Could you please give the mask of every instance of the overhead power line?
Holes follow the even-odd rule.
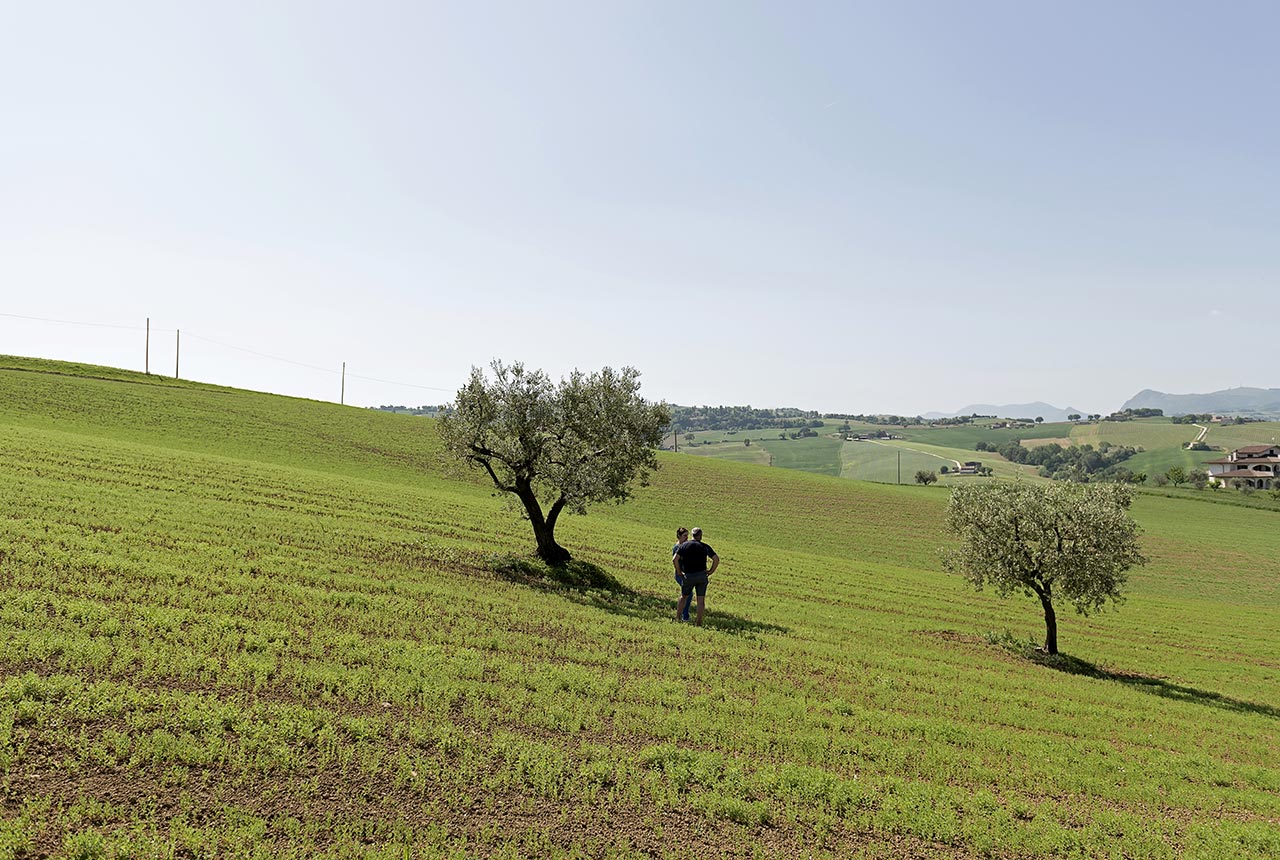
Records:
[[[353,374],[348,374],[349,377],[358,379],[386,384],[410,387],[427,390],[452,393],[456,390],[438,387],[391,381]]]
[[[194,333],[188,330],[187,336],[222,348],[241,352],[261,358],[284,363],[327,374],[339,375],[341,371],[251,349]],[[56,324],[115,329],[119,330],[176,333],[179,329],[166,329],[153,327],[79,321],[39,317],[0,312],[0,317]],[[388,385],[431,391],[452,393],[455,389],[402,382],[375,377],[352,374],[346,374],[353,378]]]
[[[29,316],[7,313],[0,313],[3,317],[60,324],[105,328],[140,331],[146,330],[144,326],[136,326],[64,320]],[[153,329],[155,331],[171,332],[175,329]]]
[[[226,343],[189,332],[189,336],[221,347],[246,353],[265,358],[290,364],[326,373],[339,373],[339,371],[289,359]]]

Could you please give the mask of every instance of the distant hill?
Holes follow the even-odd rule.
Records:
[[[1122,408],[1161,408],[1167,416],[1195,413],[1239,414],[1274,417],[1280,415],[1280,388],[1257,388],[1241,387],[1200,394],[1172,394],[1148,389],[1141,391],[1126,402]]]
[[[951,418],[964,415],[992,415],[1003,418],[1029,418],[1042,417],[1045,422],[1059,422],[1068,421],[1067,416],[1071,414],[1088,415],[1089,413],[1074,407],[1062,409],[1043,402],[999,405],[981,404],[973,404],[951,413],[932,412],[926,413],[923,417],[928,419]]]

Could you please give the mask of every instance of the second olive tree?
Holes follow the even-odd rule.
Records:
[[[1081,615],[1100,609],[1109,601],[1120,602],[1128,568],[1147,562],[1138,545],[1137,526],[1127,513],[1133,496],[1127,487],[1117,484],[1076,484],[1061,482],[1034,485],[1019,482],[956,487],[947,508],[947,526],[958,536],[955,545],[943,551],[944,567],[963,576],[979,590],[989,583],[1002,598],[1016,591],[1039,598],[1044,614],[1046,634],[1043,650],[1050,655],[1058,653],[1055,599],[1067,600]]]

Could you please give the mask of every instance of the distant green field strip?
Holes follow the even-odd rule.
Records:
[[[901,482],[913,484],[916,471],[921,470],[937,472],[941,464],[953,465],[950,461],[893,443],[884,443],[868,441],[845,442],[841,450],[841,464],[840,477],[857,480],[896,483],[899,479],[899,455],[901,459]]]
[[[1208,424],[1209,430],[1204,441],[1212,446],[1220,447],[1227,451],[1250,445],[1272,444],[1280,441],[1280,422],[1253,422],[1240,425],[1228,425]],[[1216,455],[1210,454],[1210,458]],[[1199,452],[1205,454],[1210,452]]]
[[[1135,473],[1145,473],[1150,477],[1163,474],[1175,466],[1181,467],[1187,471],[1198,469],[1209,470],[1204,461],[1222,456],[1222,452],[1204,451],[1192,451],[1179,446],[1154,449],[1149,449],[1126,460],[1122,465]]]
[[[903,453],[902,465],[903,483],[913,482],[916,470],[933,471],[942,484],[968,483],[982,479],[975,476],[951,474],[957,462],[977,461],[992,468],[995,477],[1040,480],[1034,468],[1010,463],[995,453],[970,451],[943,447],[902,440],[882,442],[848,442],[842,454],[845,464],[841,477],[895,483],[897,470],[896,451]],[[865,449],[852,446],[878,446],[884,453],[879,454]],[[949,474],[942,474],[941,469],[945,464]]]
[[[686,447],[695,447],[699,445],[734,442],[741,444],[745,440],[755,441],[761,439],[778,439],[780,434],[784,435],[795,430],[788,431],[775,428],[752,430],[706,430],[680,434],[680,446],[682,450]],[[692,442],[685,438],[691,434],[694,438]]]
[[[765,447],[757,442],[753,442],[749,447],[741,441],[733,442],[718,442],[707,444],[687,446],[681,449],[681,453],[710,457],[732,461],[765,465],[769,464],[769,454]]]
[[[1183,447],[1195,439],[1200,430],[1190,424],[1174,424],[1165,419],[1142,419],[1128,422],[1100,422],[1077,426],[1072,429],[1070,437],[1073,445],[1091,444],[1096,448],[1101,442],[1150,449],[1167,449]]]
[[[840,440],[826,436],[792,440],[770,439],[761,439],[759,444],[767,450],[772,457],[772,465],[779,467],[839,477],[841,473],[841,448],[844,443]]]
[[[893,431],[909,440],[938,446],[972,450],[978,441],[999,445],[1018,439],[1054,438],[1066,436],[1074,425],[1067,423],[1046,423],[1027,428],[1009,429],[991,429],[989,421],[965,425],[920,427],[910,427]]]

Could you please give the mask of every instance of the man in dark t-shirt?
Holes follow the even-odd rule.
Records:
[[[716,571],[719,563],[719,557],[711,546],[702,542],[702,529],[695,527],[691,532],[691,539],[682,543],[677,547],[673,556],[673,563],[677,576],[683,576],[682,593],[677,610],[677,621],[688,604],[690,599],[696,592],[697,602],[696,624],[701,627],[705,609],[705,594],[710,575]],[[707,559],[711,560],[710,570],[707,567]]]

